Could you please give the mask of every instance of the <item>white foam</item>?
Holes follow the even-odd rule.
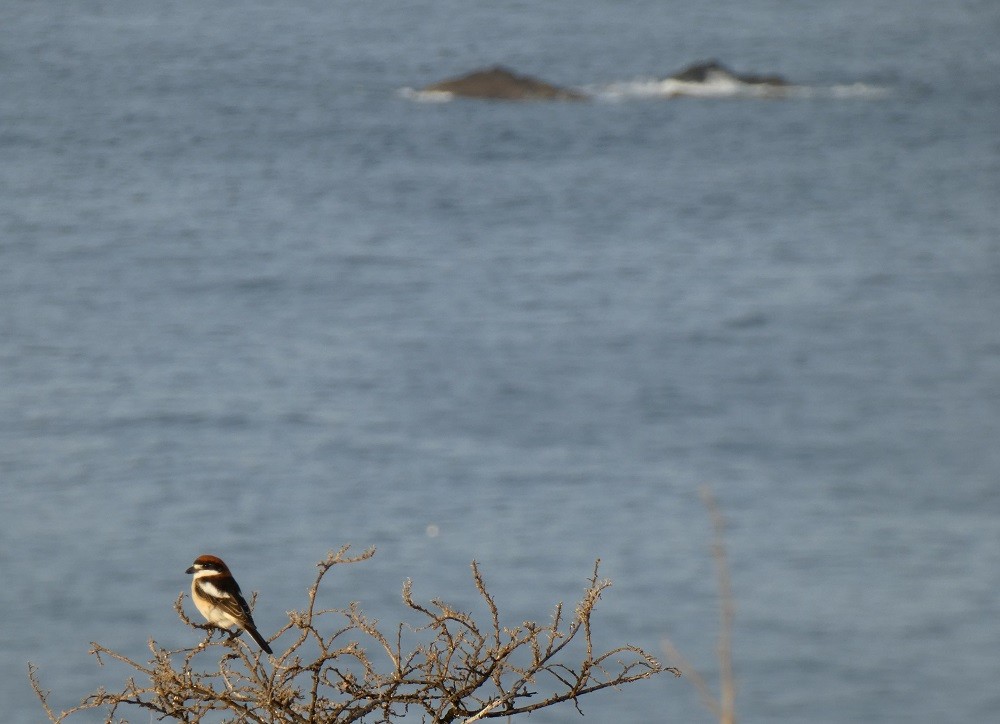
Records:
[[[874,99],[890,96],[889,88],[862,83],[841,84],[830,86],[786,85],[767,83],[745,83],[724,72],[711,71],[704,82],[681,81],[673,78],[641,78],[598,86],[581,87],[580,92],[594,99],[613,102],[633,99],[714,98],[780,99],[805,98]],[[397,91],[401,97],[418,102],[429,103],[441,103],[451,101],[455,96],[453,92],[432,90],[420,90],[407,87]]]
[[[401,97],[419,102],[437,103],[446,102],[452,100],[455,94],[448,91],[426,90],[419,90],[407,87],[399,90],[398,93]]]
[[[890,89],[882,86],[878,86],[862,83],[855,83],[831,86],[822,90],[829,96],[836,98],[865,98],[874,99],[883,98],[891,95]]]
[[[712,98],[783,99],[825,97],[874,99],[889,95],[888,89],[861,83],[827,86],[786,85],[763,83],[744,83],[726,74],[710,74],[705,82],[687,82],[671,78],[661,79],[642,78],[630,81],[617,82],[587,89],[588,93],[598,99],[609,101],[621,101],[630,99]]]

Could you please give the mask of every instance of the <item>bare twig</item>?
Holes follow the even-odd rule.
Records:
[[[722,724],[736,724],[735,704],[736,690],[732,651],[732,636],[735,605],[725,545],[725,521],[709,486],[703,486],[698,492],[709,514],[713,530],[712,556],[715,564],[720,603],[719,620],[719,634],[716,653],[719,661],[720,692],[717,698],[703,677],[685,659],[670,640],[663,640],[663,646],[669,659],[677,665],[694,685],[704,704]]]
[[[418,626],[396,625],[390,637],[353,602],[345,609],[317,609],[317,595],[323,579],[335,565],[362,562],[372,557],[374,550],[351,556],[346,545],[320,562],[317,577],[307,592],[306,610],[289,612],[289,622],[279,633],[298,632],[286,651],[271,658],[273,669],[264,665],[259,654],[236,636],[213,641],[213,628],[192,622],[183,611],[183,595],[174,603],[178,615],[186,625],[207,631],[206,639],[192,649],[167,650],[150,640],[151,661],[145,665],[95,643],[91,652],[100,660],[106,655],[134,670],[145,685],[130,679],[116,692],[98,690],[72,709],[56,714],[50,706],[32,665],[28,676],[50,722],[60,723],[77,713],[104,708],[111,723],[120,707],[144,709],[161,720],[199,722],[210,711],[222,711],[240,722],[321,722],[395,721],[414,706],[433,722],[474,721],[523,714],[571,700],[579,709],[579,698],[594,691],[638,681],[668,671],[679,676],[679,670],[664,667],[639,647],[625,645],[597,654],[591,635],[592,610],[611,582],[598,578],[598,561],[571,622],[565,626],[560,603],[548,624],[530,622],[511,628],[502,626],[499,610],[476,562],[472,564],[473,583],[490,612],[485,624],[439,599],[422,604],[414,600],[410,581],[403,585],[402,600],[422,621]],[[566,660],[567,645],[582,635],[585,656],[575,665]]]

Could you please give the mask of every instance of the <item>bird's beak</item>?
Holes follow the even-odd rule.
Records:
[[[193,565],[186,570],[186,574],[192,574],[196,572],[196,569]]]

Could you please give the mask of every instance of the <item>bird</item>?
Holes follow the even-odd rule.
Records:
[[[204,554],[197,557],[185,573],[193,575],[191,593],[195,606],[208,622],[218,627],[228,629],[234,626],[250,635],[260,648],[268,654],[273,653],[268,643],[258,631],[252,617],[250,609],[227,565],[219,558],[213,555]]]

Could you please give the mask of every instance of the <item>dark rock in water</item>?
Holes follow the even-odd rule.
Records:
[[[785,86],[789,84],[782,76],[774,75],[739,74],[714,60],[697,63],[669,77],[680,82],[703,83],[710,81],[713,77],[720,77],[746,84],[759,85]]]
[[[512,100],[584,100],[588,96],[575,91],[558,87],[529,76],[518,75],[500,65],[492,68],[476,71],[463,76],[438,82],[424,87],[423,91],[448,92],[460,97]]]

